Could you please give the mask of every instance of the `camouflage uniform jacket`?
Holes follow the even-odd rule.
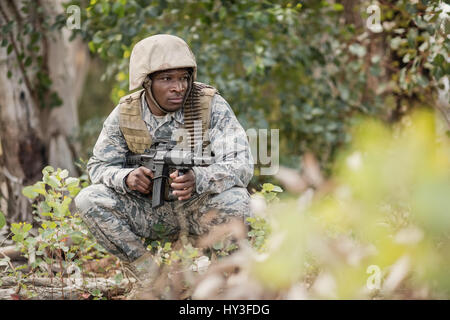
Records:
[[[253,174],[253,162],[246,134],[229,105],[224,98],[216,94],[212,101],[209,137],[211,148],[215,156],[215,162],[207,167],[193,167],[196,179],[196,193],[220,193],[234,186],[243,187],[247,186]],[[117,105],[105,121],[101,132],[93,150],[93,155],[89,160],[87,166],[90,178],[93,184],[101,183],[114,189],[118,192],[124,194],[130,191],[125,183],[126,177],[134,168],[123,168],[122,164],[125,156],[129,150],[127,144],[119,126],[119,107]],[[151,112],[145,99],[145,95],[141,95],[141,114],[153,140],[160,139],[169,140],[176,129],[181,128],[184,122],[183,109],[181,108],[175,112],[166,114],[162,119],[157,119]]]

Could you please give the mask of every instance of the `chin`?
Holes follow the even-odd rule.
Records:
[[[165,108],[163,109],[170,110],[172,112],[179,110],[182,106],[182,103],[178,104],[171,104],[166,106],[162,106]]]

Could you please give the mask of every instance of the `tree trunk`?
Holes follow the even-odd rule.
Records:
[[[21,43],[16,43],[16,49],[8,55],[5,47],[0,48],[0,172],[1,210],[6,214],[8,222],[19,221],[31,221],[31,207],[28,200],[21,193],[22,187],[32,184],[43,177],[41,171],[46,165],[68,169],[71,175],[78,175],[74,163],[79,147],[71,138],[76,132],[78,128],[77,102],[88,67],[88,51],[84,43],[79,38],[69,42],[71,31],[65,28],[47,33],[41,36],[40,50],[48,68],[48,73],[52,83],[52,88],[63,101],[61,106],[52,108],[40,105],[35,97],[36,91],[33,70],[25,69],[23,64],[17,59]],[[20,12],[21,0],[9,0],[1,3],[0,25],[15,20],[14,40],[18,31],[26,22]],[[64,11],[61,0],[49,0],[43,2],[42,7],[46,15],[53,21],[55,16]],[[6,77],[9,70],[11,77]]]

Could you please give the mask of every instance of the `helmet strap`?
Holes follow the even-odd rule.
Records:
[[[146,92],[146,97],[149,97],[154,106],[156,106],[161,112],[166,113],[164,114],[171,112],[165,109],[161,106],[159,104],[154,97],[152,91],[151,87],[152,81],[150,77],[148,75],[143,84],[143,86]]]

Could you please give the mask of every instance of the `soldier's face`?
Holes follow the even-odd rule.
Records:
[[[155,99],[161,106],[167,110],[171,111],[175,111],[179,109],[182,105],[183,100],[185,95],[188,88],[189,74],[187,69],[173,69],[171,70],[164,71],[156,73],[152,77],[152,92]]]

